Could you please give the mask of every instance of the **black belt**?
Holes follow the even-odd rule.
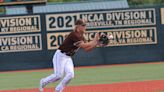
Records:
[[[68,56],[74,56],[61,50],[60,52]]]

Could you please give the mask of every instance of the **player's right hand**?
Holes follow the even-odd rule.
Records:
[[[95,35],[94,40],[97,41],[98,41],[100,36],[98,31]]]

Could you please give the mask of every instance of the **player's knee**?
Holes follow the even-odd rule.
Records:
[[[60,80],[62,77],[63,76],[59,74],[55,76],[56,80]]]
[[[61,79],[62,77],[62,75],[58,74],[53,74],[53,76],[52,81],[56,81]]]
[[[70,79],[74,78],[74,73],[68,73],[67,75]]]

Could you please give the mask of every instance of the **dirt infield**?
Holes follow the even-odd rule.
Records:
[[[154,80],[152,81],[133,82],[120,83],[104,84],[90,85],[80,86],[69,86],[65,88],[64,92],[164,92],[164,80]],[[8,90],[0,91],[1,92],[38,92],[38,89],[21,89],[17,90]],[[46,88],[44,92],[54,92],[53,88]]]

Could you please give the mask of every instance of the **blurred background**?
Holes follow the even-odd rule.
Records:
[[[76,76],[74,80],[69,84],[75,86],[84,85],[107,84],[111,84],[107,89],[111,90],[108,92],[164,92],[163,84],[164,73],[163,75],[164,47],[164,0],[0,0],[0,92],[12,92],[11,90],[15,90],[14,92],[21,92],[21,90],[17,91],[15,89],[36,89],[27,92],[37,92],[39,81],[43,76],[47,76],[53,72],[52,59],[55,52],[62,43],[65,38],[73,29],[75,21],[80,18],[87,18],[87,32],[85,35],[86,41],[91,41],[97,31],[107,34],[112,34],[115,38],[110,40],[107,47],[96,47],[93,51],[86,53],[81,49],[72,57],[75,67],[84,66],[86,68],[76,68],[75,72]],[[143,82],[144,86],[138,84],[140,87],[129,84],[124,86],[124,82],[139,82],[137,81]],[[120,91],[113,91],[110,86],[114,83],[122,83],[123,85],[112,88]],[[96,88],[92,90],[88,90],[89,86],[88,85],[87,92],[95,92]],[[157,85],[152,83],[157,80],[159,80]],[[106,89],[102,88],[101,92],[107,92]],[[54,84],[47,87],[54,88]],[[16,73],[15,70],[24,70]],[[85,92],[83,88],[78,90]],[[134,88],[141,88],[141,90],[133,89]],[[23,71],[25,70],[35,70],[33,71]],[[144,83],[143,81],[149,81],[148,83]],[[157,87],[150,91],[152,87]],[[70,92],[79,92],[77,91],[67,91]],[[93,67],[87,67],[85,66],[95,66]],[[10,91],[3,91],[8,90]]]
[[[0,27],[1,25],[0,34],[1,38],[0,39],[0,64],[4,66],[0,66],[0,71],[15,70],[38,69],[49,68],[53,67],[51,61],[54,53],[59,46],[62,42],[65,36],[72,30],[74,21],[78,18],[88,18],[88,32],[86,35],[87,41],[92,40],[92,36],[96,31],[100,31],[113,34],[114,38],[106,48],[98,47],[94,50],[88,53],[86,53],[81,49],[73,58],[75,66],[88,66],[97,65],[120,64],[134,63],[151,62],[156,62],[164,60],[163,51],[164,44],[162,40],[164,38],[162,35],[164,34],[163,27],[163,8],[164,0],[100,0],[102,1],[96,0],[0,0]],[[97,23],[97,26],[94,26],[93,23]],[[100,19],[102,15],[104,19]],[[70,18],[69,20],[66,18]]]
[[[121,2],[126,2],[130,8],[131,7],[146,6],[159,5],[163,5],[164,3],[164,1],[162,0],[100,0],[102,1],[96,0],[35,0],[39,2],[36,3],[34,4],[36,5],[29,5],[31,6],[24,5],[24,3],[21,1],[33,1],[31,0],[1,0],[0,2],[5,2],[6,4],[7,5],[7,3],[11,3],[11,6],[2,6],[0,8],[0,14],[15,14],[14,12],[16,11],[11,11],[11,9],[19,8],[23,8],[21,9],[24,10],[24,12],[24,14],[26,9],[26,13],[33,13],[33,6],[38,6],[35,4],[39,3],[38,4],[40,7],[40,2],[46,3],[46,6],[48,6],[52,4],[55,4],[53,5],[64,3],[62,4],[67,3],[89,3],[93,2],[91,3],[98,2],[113,2],[117,3],[118,1]],[[17,5],[15,6],[10,2],[22,2],[20,5],[22,6],[18,6],[17,3],[13,3]],[[114,8],[119,8],[119,5],[118,7],[114,6],[116,7]],[[22,12],[19,13],[23,13],[23,11]]]

